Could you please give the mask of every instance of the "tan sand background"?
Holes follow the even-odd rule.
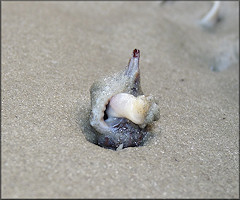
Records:
[[[222,19],[213,30],[208,31],[199,26],[199,20],[211,8],[212,2],[167,2],[163,4],[156,2],[2,2],[2,133],[1,137],[2,151],[2,198],[72,198],[113,198],[117,197],[136,198],[239,198],[239,45],[239,2],[222,2],[220,9]],[[141,53],[140,65],[141,69],[142,87],[145,93],[154,95],[159,101],[161,119],[153,125],[154,137],[147,142],[145,146],[114,151],[102,148],[87,141],[86,115],[90,100],[89,88],[96,79],[117,71],[126,66],[134,48],[140,49]],[[229,67],[219,72],[211,71],[213,65]]]

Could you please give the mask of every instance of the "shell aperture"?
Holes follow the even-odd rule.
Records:
[[[117,149],[120,145],[124,148],[131,146],[137,146],[142,145],[146,139],[148,134],[147,129],[147,125],[159,119],[159,107],[152,96],[144,96],[140,84],[140,71],[139,67],[140,51],[135,49],[126,69],[98,81],[94,82],[90,89],[91,102],[90,125],[96,130],[97,142],[98,145],[106,148]]]

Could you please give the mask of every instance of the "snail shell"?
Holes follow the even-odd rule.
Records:
[[[140,72],[139,68],[140,50],[135,49],[132,56],[129,61],[128,66],[124,70],[98,81],[94,82],[90,89],[91,103],[90,124],[95,129],[99,146],[115,149],[119,147],[124,148],[131,146],[138,146],[143,144],[144,140],[148,133],[146,132],[147,125],[159,119],[159,107],[152,96],[144,96],[140,84]]]

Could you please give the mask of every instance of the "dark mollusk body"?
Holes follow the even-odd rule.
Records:
[[[133,147],[143,145],[145,137],[147,136],[147,133],[146,128],[141,128],[136,124],[125,118],[115,118],[113,122],[110,125],[112,130],[111,134],[102,135],[98,135],[98,145],[104,147],[108,148],[115,149],[121,145],[122,144],[123,144],[123,148],[129,147]]]

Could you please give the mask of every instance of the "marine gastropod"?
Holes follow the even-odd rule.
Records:
[[[98,145],[103,147],[115,149],[120,148],[125,148],[131,146],[138,146],[143,144],[145,139],[148,134],[147,130],[147,126],[154,121],[158,120],[160,116],[159,111],[159,107],[155,100],[152,96],[145,96],[142,91],[140,83],[140,71],[139,67],[140,51],[135,48],[127,66],[124,70],[98,81],[94,82],[90,89],[91,102],[90,125],[96,130],[97,142]]]

